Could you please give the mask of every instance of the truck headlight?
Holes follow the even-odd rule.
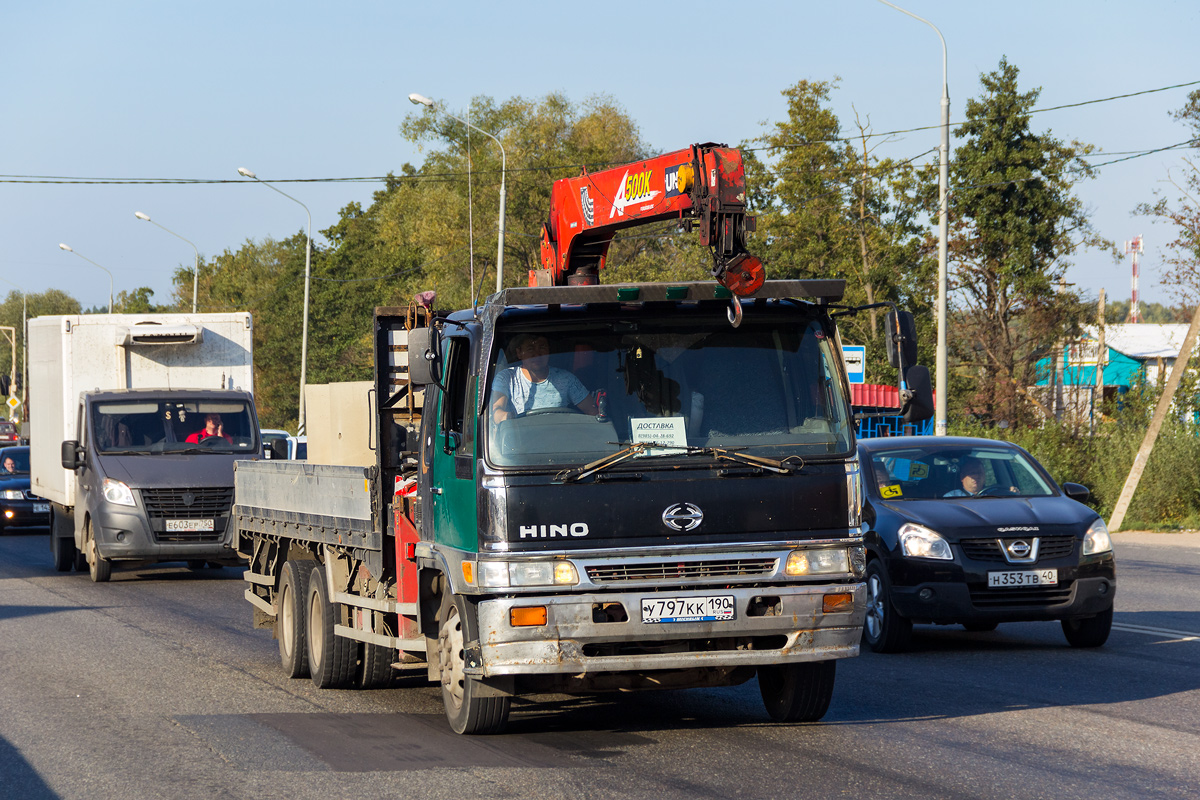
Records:
[[[136,506],[134,498],[131,490],[125,483],[107,478],[103,482],[102,490],[104,498],[109,502],[117,505]]]
[[[953,558],[950,546],[942,536],[936,532],[923,526],[912,523],[906,523],[900,527],[898,534],[903,554],[907,557],[948,560]]]
[[[575,585],[579,583],[578,572],[572,562],[563,560],[545,561],[479,561],[480,588],[496,588]]]
[[[3,497],[6,500],[18,500],[23,499],[23,494],[21,490],[13,490],[4,490]]]
[[[792,576],[804,576],[818,574],[845,573],[850,571],[846,549],[799,550],[791,551],[785,565],[785,574]]]
[[[1093,555],[1108,552],[1113,549],[1110,534],[1103,520],[1098,518],[1091,525],[1087,531],[1084,538],[1081,551],[1083,555]]]

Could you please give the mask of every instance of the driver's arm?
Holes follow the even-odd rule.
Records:
[[[583,413],[588,415],[595,416],[599,413],[594,394],[589,393],[586,398],[575,406]]]
[[[508,419],[512,414],[512,407],[509,401],[508,395],[502,394],[497,394],[491,404],[492,418],[494,424]]]

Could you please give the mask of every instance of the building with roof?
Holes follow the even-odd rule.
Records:
[[[1099,361],[1099,331],[1097,325],[1085,326],[1080,340],[1063,345],[1057,359],[1046,358],[1038,363],[1038,386],[1096,386],[1098,362],[1103,364],[1103,386],[1123,391],[1141,380],[1152,384],[1166,379],[1183,344],[1189,324],[1106,324],[1104,332],[1104,359]]]

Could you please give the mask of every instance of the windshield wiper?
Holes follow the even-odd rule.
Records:
[[[803,468],[805,462],[798,456],[789,456],[782,460],[778,460],[744,454],[727,448],[664,444],[659,442],[635,442],[612,454],[574,469],[560,471],[556,476],[556,481],[567,482],[578,480],[607,469],[628,459],[640,455],[649,455],[648,450],[665,450],[680,451],[689,455],[696,454],[713,456],[718,461],[725,460],[769,470],[781,474],[787,474]],[[659,453],[654,455],[667,455],[667,453]]]

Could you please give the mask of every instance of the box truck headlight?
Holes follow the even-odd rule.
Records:
[[[19,500],[23,498],[23,494],[21,490],[4,490],[3,497],[6,500]]]
[[[131,506],[136,506],[136,504],[131,490],[125,483],[106,478],[103,483],[103,495],[108,502],[119,505]]]

